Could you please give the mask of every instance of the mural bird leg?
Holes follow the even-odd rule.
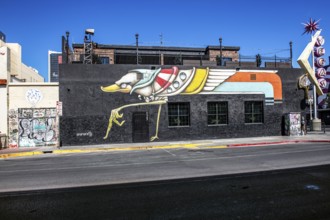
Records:
[[[155,135],[150,138],[150,141],[155,141],[153,140],[158,139],[158,132],[159,124],[160,116],[162,105],[161,103],[159,106],[157,118],[156,127],[156,131]]]
[[[123,116],[123,114],[119,114],[120,108],[116,109],[115,109],[111,111],[111,116],[110,114],[109,122],[106,134],[107,135],[103,138],[106,139],[108,138],[108,135],[112,127],[113,123],[117,124],[118,126],[122,126],[125,122],[125,120],[121,122],[120,122],[116,119],[122,118]]]
[[[160,105],[159,107],[157,119],[156,129],[156,133],[153,137],[152,135],[151,141],[152,141],[158,138],[158,131],[160,114],[161,106],[162,105],[168,102],[166,101],[168,100],[157,100],[159,101],[154,101],[146,103],[138,103],[125,105],[118,108],[112,110],[111,113],[109,120],[109,122],[105,137],[102,139],[107,139],[112,127],[113,123],[117,124],[118,126],[122,126],[125,122],[125,120],[120,122],[117,120],[123,117],[123,114],[121,114],[118,112],[125,108],[130,107],[136,106],[153,105]]]

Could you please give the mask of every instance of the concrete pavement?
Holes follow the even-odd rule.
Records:
[[[326,133],[309,133],[304,136],[276,136],[258,137],[242,138],[220,139],[197,140],[187,141],[159,142],[137,143],[113,144],[74,146],[64,146],[60,148],[52,147],[36,147],[30,148],[28,147],[12,149],[7,148],[0,150],[0,159],[31,156],[46,154],[59,154],[82,153],[100,152],[119,151],[144,150],[161,149],[181,148],[194,149],[228,148],[241,147],[272,145],[293,143],[314,142],[320,142],[329,143],[330,147],[330,135]]]

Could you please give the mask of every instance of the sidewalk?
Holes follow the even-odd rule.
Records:
[[[199,149],[224,148],[244,147],[253,146],[257,146],[277,144],[299,143],[308,142],[318,142],[329,143],[330,147],[330,135],[326,133],[310,133],[304,136],[274,136],[260,137],[242,138],[220,139],[197,140],[187,141],[159,142],[137,143],[114,144],[69,146],[64,146],[59,149],[55,147],[35,147],[31,148],[25,147],[13,149],[8,148],[0,150],[0,159],[38,155],[51,153],[56,154],[83,153],[115,151],[147,150],[158,149],[171,149],[176,148]]]

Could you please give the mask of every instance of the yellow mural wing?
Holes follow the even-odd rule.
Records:
[[[192,81],[190,84],[182,94],[185,95],[197,94],[200,93],[204,86],[206,82],[209,72],[209,68],[205,69],[196,69],[196,72]]]

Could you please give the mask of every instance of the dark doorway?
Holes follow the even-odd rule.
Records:
[[[133,112],[133,121],[132,126],[133,130],[132,133],[133,137],[133,142],[149,142],[149,130],[148,117],[148,113],[146,112]]]
[[[320,112],[320,117],[322,121],[325,125],[330,125],[330,111],[328,110],[326,111],[324,111]]]

